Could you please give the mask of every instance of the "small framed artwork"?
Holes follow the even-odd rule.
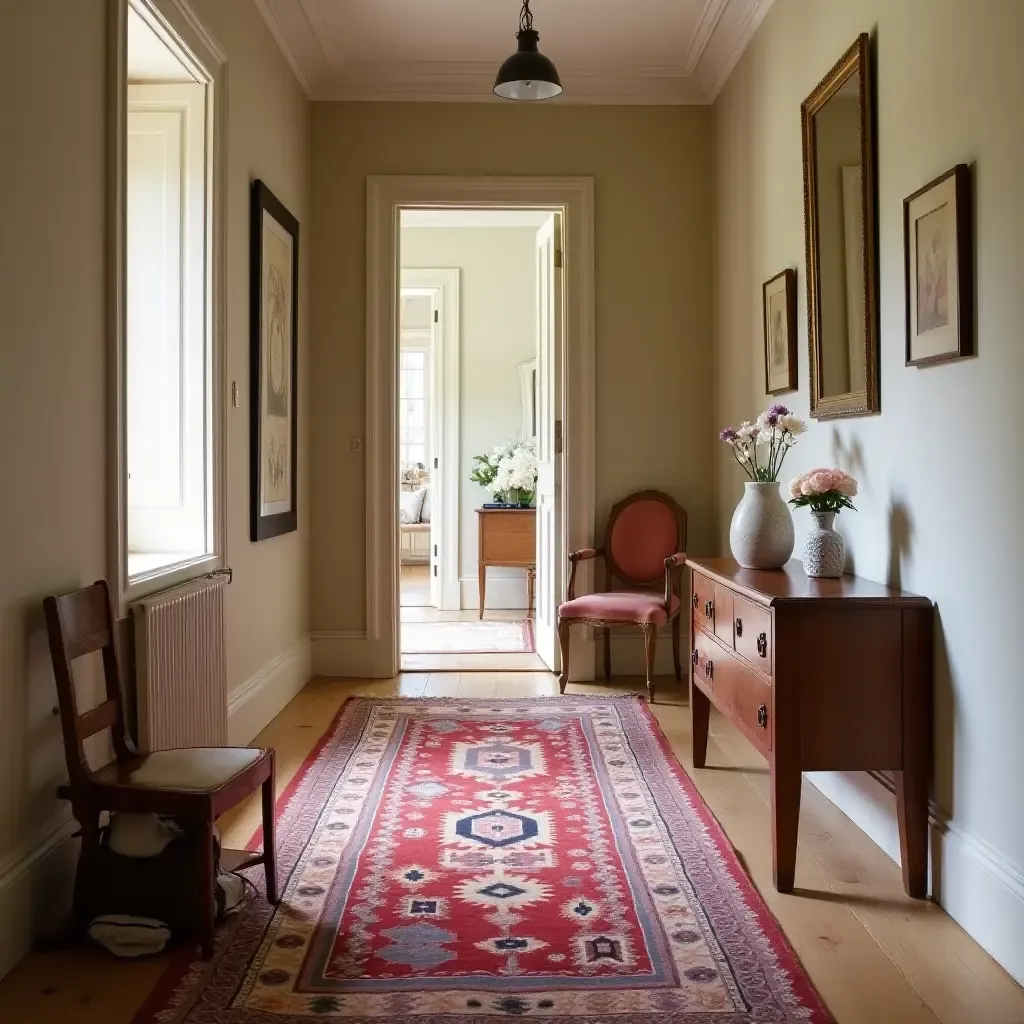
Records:
[[[251,408],[250,499],[250,535],[254,542],[297,530],[297,345],[298,222],[260,179],[252,183],[251,206],[250,267],[250,384]]]
[[[763,284],[763,305],[765,360],[765,387],[768,394],[777,394],[797,389],[796,281],[795,270],[787,269]]]
[[[974,289],[971,232],[971,201],[970,172],[967,164],[959,164],[903,201],[906,290],[906,366],[918,366],[971,356],[974,348]]]

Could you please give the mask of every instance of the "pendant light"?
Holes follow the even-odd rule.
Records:
[[[533,29],[533,19],[528,0],[524,0],[520,17],[520,26],[516,36],[518,45],[517,51],[503,63],[497,75],[493,91],[500,97],[515,100],[542,100],[557,96],[562,90],[557,70],[551,60],[542,55],[538,49],[539,33]]]

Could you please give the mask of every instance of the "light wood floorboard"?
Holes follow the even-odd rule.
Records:
[[[766,766],[748,742],[713,712],[707,769],[694,771],[690,754],[689,712],[679,686],[663,679],[654,711],[681,763],[716,816],[833,1013],[842,1024],[925,1024],[1021,1024],[1024,1020],[1024,991],[936,905],[912,900],[903,895],[898,867],[808,782],[804,786],[797,868],[797,889],[790,896],[777,893],[771,885],[769,796]],[[117,961],[99,950],[58,950],[30,954],[0,985],[0,1020],[5,1024],[47,1024],[64,1020],[78,1024],[127,1024],[166,966],[167,956],[139,963]],[[279,790],[288,783],[348,695],[472,697],[555,695],[558,685],[548,672],[472,672],[408,672],[391,681],[314,679],[261,734],[259,742],[277,748]],[[221,819],[220,826],[229,846],[246,842],[259,823],[259,800],[250,800]],[[569,686],[569,692],[626,692],[643,689],[638,681]]]

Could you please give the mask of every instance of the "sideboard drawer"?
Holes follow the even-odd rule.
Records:
[[[692,577],[692,595],[693,621],[695,625],[709,633],[713,634],[715,630],[715,586],[712,581],[695,572]]]
[[[766,752],[772,750],[772,695],[771,686],[743,664],[737,657],[724,653],[714,660],[713,675],[713,684],[716,700],[727,707],[731,713],[730,717],[752,741]]]
[[[736,594],[733,609],[735,636],[735,649],[752,664],[768,675],[772,675],[772,616],[769,610]]]
[[[716,583],[714,587],[714,631],[716,636],[729,647],[733,647],[734,643],[733,623],[734,605],[734,595],[731,590]]]

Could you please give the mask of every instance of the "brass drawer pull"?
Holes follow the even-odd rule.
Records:
[[[737,617],[735,620],[735,633],[737,637],[742,637],[743,624],[741,618]]]
[[[714,675],[714,664],[712,660],[708,659],[705,666],[705,673],[707,677],[713,679]]]
[[[694,648],[691,653],[691,662],[693,666],[697,666],[699,658],[698,649]]]
[[[768,717],[768,713],[766,705],[762,704],[758,707],[757,714],[757,721],[759,726],[763,729],[767,727]]]
[[[707,618],[711,618],[713,613],[713,601],[709,600],[704,603],[704,613]]]
[[[765,632],[761,632],[758,636],[756,641],[757,651],[760,657],[765,658],[767,657],[767,636]]]
[[[691,602],[693,610],[697,610],[699,602],[699,598],[697,594],[693,593]]]

